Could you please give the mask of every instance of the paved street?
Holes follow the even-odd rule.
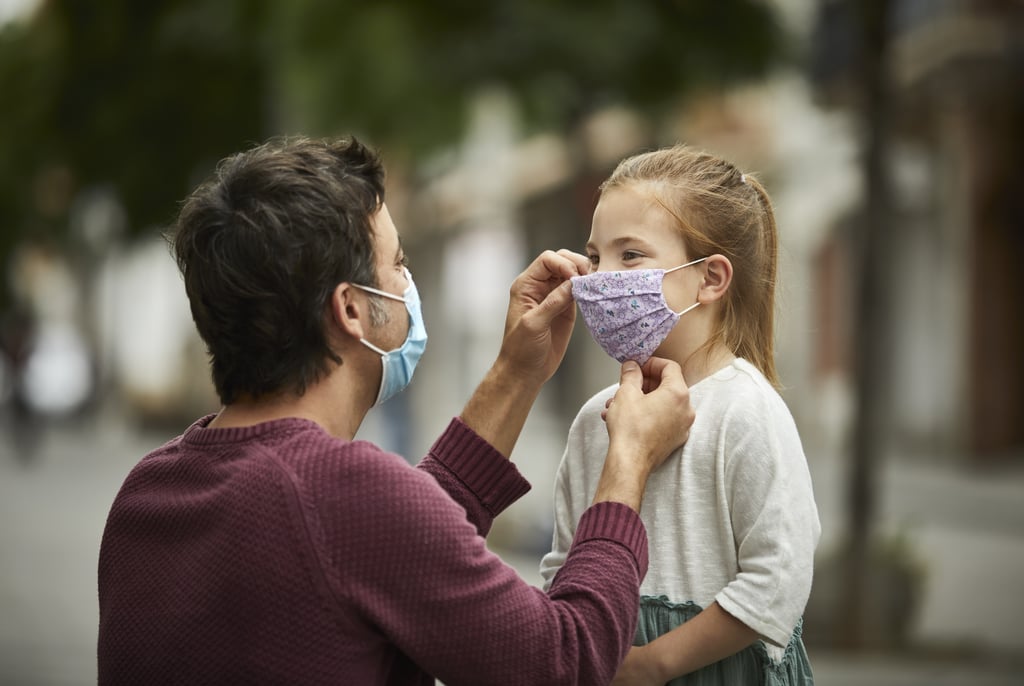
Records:
[[[165,441],[167,434],[139,434],[119,425],[94,419],[41,434],[34,457],[26,463],[14,442],[8,418],[0,422],[0,618],[0,685],[9,686],[95,684],[96,593],[95,580],[98,545],[107,508],[128,469],[143,453]],[[928,566],[929,576],[925,602],[915,627],[915,639],[949,646],[970,640],[988,659],[955,660],[949,657],[849,656],[811,653],[818,683],[827,686],[1007,685],[1024,683],[1024,633],[1019,618],[1024,615],[1024,477],[1010,475],[968,478],[919,464],[887,469],[883,505],[887,521],[908,532]],[[813,463],[816,488],[826,530],[838,520],[837,494],[842,475],[836,464]],[[530,583],[538,583],[536,558],[508,553],[506,557]],[[520,450],[556,450],[562,438],[525,437]],[[549,488],[536,484],[544,499]]]

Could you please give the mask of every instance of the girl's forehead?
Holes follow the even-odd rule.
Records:
[[[681,238],[677,220],[665,207],[649,194],[639,193],[629,187],[621,189],[611,189],[601,196],[592,223],[591,239],[598,241],[616,240],[625,235],[633,235],[650,240],[663,241],[674,239],[673,243]]]

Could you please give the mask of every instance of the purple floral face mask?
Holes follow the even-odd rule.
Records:
[[[665,274],[702,262],[705,258],[701,258],[670,269],[645,269],[599,272],[571,278],[573,295],[585,322],[593,337],[606,353],[621,363],[631,359],[642,365],[646,362],[671,331],[682,315],[698,306],[699,301],[679,312],[673,311],[666,302],[662,288]]]

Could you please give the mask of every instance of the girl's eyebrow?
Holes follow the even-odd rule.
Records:
[[[632,235],[625,235],[613,239],[610,243],[613,248],[621,247],[625,245],[639,243],[645,246],[650,246],[651,244],[646,240],[638,236]],[[588,241],[585,246],[585,249],[592,250],[596,250],[596,246],[592,241]]]

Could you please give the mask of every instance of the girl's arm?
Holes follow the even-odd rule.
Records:
[[[632,648],[613,681],[612,686],[656,686],[725,658],[745,648],[759,638],[757,633],[714,603],[691,620],[644,646]]]

